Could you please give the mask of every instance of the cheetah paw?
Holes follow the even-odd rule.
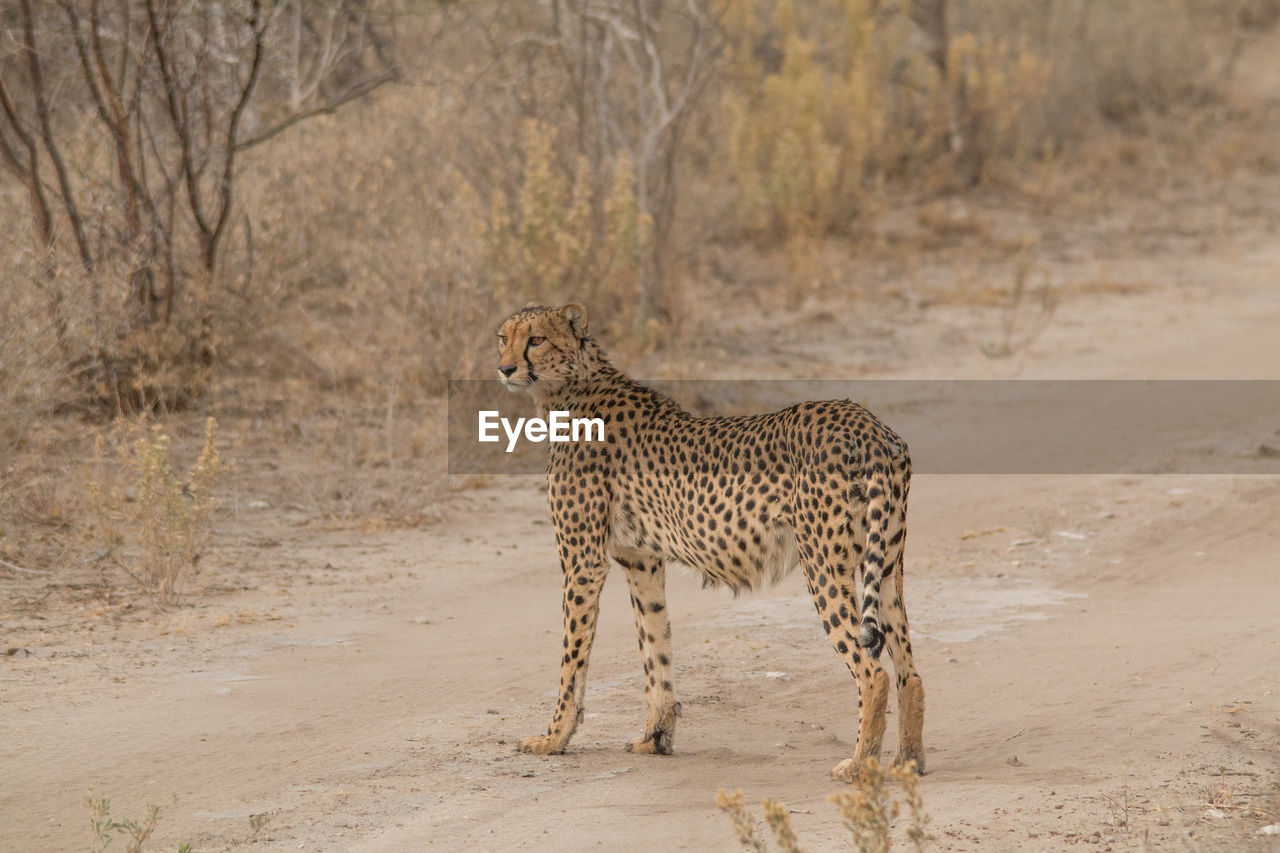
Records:
[[[563,752],[563,745],[557,744],[550,734],[524,738],[519,744],[518,752],[539,755],[559,754]]]
[[[849,758],[841,762],[833,768],[831,775],[833,779],[838,782],[851,783],[857,778],[862,764],[861,760],[853,758]]]
[[[659,730],[640,738],[633,739],[626,747],[626,751],[635,754],[652,754],[671,755],[673,750],[673,737],[671,732]]]

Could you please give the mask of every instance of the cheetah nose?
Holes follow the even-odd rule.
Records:
[[[500,366],[498,369],[501,374],[506,377],[511,377],[517,369],[517,366]]]

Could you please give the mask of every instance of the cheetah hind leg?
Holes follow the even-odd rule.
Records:
[[[858,738],[854,757],[841,762],[832,771],[833,779],[846,782],[852,781],[867,758],[879,756],[886,727],[886,709],[889,690],[888,675],[878,660],[859,647],[855,637],[858,630],[858,608],[850,574],[833,575],[826,569],[806,560],[804,568],[809,589],[832,646],[841,657],[855,678],[858,691]],[[819,551],[820,547],[806,549],[802,544],[801,553]]]
[[[858,691],[858,737],[854,756],[838,764],[831,772],[836,781],[851,782],[869,757],[879,757],[886,726],[886,712],[889,689],[888,675],[879,661],[879,648],[860,648],[860,614],[855,579],[868,537],[868,520],[865,511],[860,514],[851,512],[845,526],[824,528],[803,523],[797,531],[797,540],[808,587],[830,642],[855,678]],[[847,493],[839,482],[814,483],[812,491],[816,515],[824,509],[821,500],[824,488],[842,496]],[[832,559],[820,559],[819,555],[831,555]]]
[[[617,558],[625,568],[635,617],[643,665],[647,711],[645,736],[632,740],[627,746],[627,751],[637,754],[671,754],[676,723],[681,708],[675,699],[671,673],[672,667],[671,634],[665,598],[665,567],[661,560],[645,555],[628,554],[625,558]]]
[[[868,758],[874,757],[878,759],[886,726],[886,708],[889,689],[887,672],[875,661],[863,656],[862,662],[850,665],[863,667],[855,672],[859,687],[859,733],[854,757],[842,761],[833,768],[831,776],[834,780],[847,783],[853,782]]]
[[[905,456],[897,460],[898,477],[901,484],[901,498],[891,510],[885,535],[888,544],[881,588],[881,624],[885,639],[885,648],[891,658],[896,678],[899,715],[898,719],[899,745],[894,764],[900,766],[914,764],[915,771],[920,774],[925,773],[925,749],[923,741],[925,698],[922,680],[916,668],[910,639],[908,619],[904,595],[904,557],[907,528],[907,506],[910,482],[910,462]]]
[[[892,660],[897,681],[899,744],[895,765],[913,763],[917,773],[925,773],[925,750],[923,740],[925,701],[922,679],[916,669],[910,640],[907,616],[902,594],[903,560],[900,548],[892,565],[893,583],[885,585],[892,590],[882,610],[886,639],[886,648]]]

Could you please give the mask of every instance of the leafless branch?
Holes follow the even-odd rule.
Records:
[[[0,168],[17,176],[30,204],[34,235],[48,275],[33,286],[49,289],[51,317],[66,319],[66,288],[86,288],[92,315],[92,343],[76,341],[62,354],[74,365],[73,375],[92,378],[98,363],[115,376],[128,356],[102,351],[173,315],[184,271],[199,269],[213,282],[222,277],[226,244],[242,218],[246,243],[252,241],[251,211],[238,209],[239,154],[316,115],[330,113],[399,78],[371,12],[375,0],[339,0],[319,5],[300,0],[219,0],[195,4],[181,0],[18,0],[4,17],[9,49],[0,58]],[[86,121],[109,148],[109,168],[98,169],[96,151],[69,142]],[[103,283],[122,276],[128,280],[125,315],[107,315]],[[260,111],[271,117],[264,131],[259,111],[263,91],[280,92],[280,83],[292,84],[291,95]],[[79,257],[83,278],[56,276],[64,255]],[[378,64],[373,74],[363,70],[370,60]],[[288,47],[289,25],[294,26],[292,51]]]
[[[51,246],[53,237],[51,212],[40,177],[38,144],[21,119],[4,79],[0,76],[0,106],[12,131],[26,151],[25,164],[18,158],[17,151],[11,148],[7,142],[4,147],[6,162],[18,177],[26,183],[41,242],[41,252],[47,252]]]
[[[400,80],[402,75],[398,69],[391,69],[373,77],[362,81],[354,85],[342,94],[320,106],[297,113],[248,139],[238,142],[235,148],[237,152],[246,150],[272,139],[293,126],[320,115],[333,113],[343,106],[366,96],[379,87]]]
[[[83,221],[70,180],[69,174],[54,135],[46,95],[36,39],[34,21],[30,0],[21,0],[24,48],[31,80],[39,125],[39,129],[44,148],[55,168],[64,206],[70,222],[82,263],[86,271],[92,269],[93,263],[86,236]]]
[[[217,250],[230,215],[233,200],[234,180],[234,163],[240,124],[245,110],[259,79],[263,57],[266,22],[263,18],[261,0],[251,0],[252,16],[248,22],[252,29],[253,51],[249,74],[231,114],[228,124],[224,152],[224,165],[220,189],[221,193],[219,213],[205,257],[206,268],[211,271],[215,268]]]
[[[152,48],[156,56],[164,90],[165,99],[172,128],[179,142],[180,169],[183,173],[190,211],[199,233],[202,254],[208,255],[208,245],[212,232],[206,218],[199,178],[193,152],[188,113],[180,98],[181,87],[177,72],[169,53],[167,42],[168,21],[162,22],[154,0],[146,0],[145,6],[153,39]]]
[[[52,572],[43,570],[32,570],[23,568],[8,562],[4,560],[0,559],[0,567],[5,569],[24,574],[40,576],[45,576],[52,575]]]

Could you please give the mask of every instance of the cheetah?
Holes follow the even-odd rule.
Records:
[[[765,415],[695,418],[665,396],[634,381],[612,366],[588,330],[585,308],[574,303],[557,308],[531,304],[507,319],[498,330],[499,379],[507,389],[528,392],[543,414],[554,410],[604,420],[605,441],[552,443],[547,468],[549,502],[563,575],[563,650],[556,707],[546,734],[524,738],[518,751],[539,755],[563,752],[584,715],[586,673],[598,616],[598,599],[612,559],[625,569],[643,660],[647,717],[645,732],[626,747],[632,753],[670,754],[680,706],[673,690],[671,635],[665,595],[665,567],[672,560],[700,572],[707,586],[724,585],[737,592],[778,580],[799,564],[829,640],[855,677],[858,690],[858,738],[854,756],[834,766],[832,777],[850,782],[868,757],[878,756],[886,724],[888,678],[879,657],[887,647],[896,676],[899,707],[899,763],[913,762],[918,773],[924,770],[922,682],[914,663],[903,596],[903,557],[910,465],[906,443],[864,407],[849,401],[808,402]]]

